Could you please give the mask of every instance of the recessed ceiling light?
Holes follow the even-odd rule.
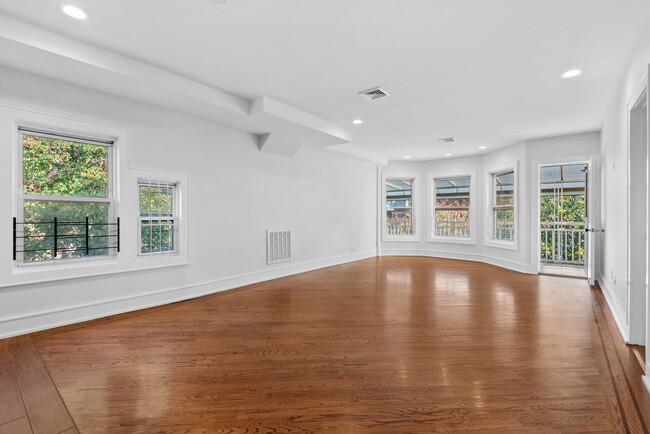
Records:
[[[402,157],[405,159],[410,159],[411,157],[412,156],[407,156],[409,155]]]
[[[478,150],[479,149],[480,149],[483,150],[481,149],[486,149],[486,146],[479,146]]]
[[[59,6],[64,13],[69,16],[76,19],[80,20],[84,20],[88,18],[90,14],[85,10],[77,6],[69,4],[60,4]]]
[[[573,70],[569,70],[564,73],[563,73],[561,77],[567,79],[565,78],[570,78],[575,77],[581,75],[582,71],[579,69],[571,69]]]
[[[451,153],[448,153],[444,155],[448,157],[451,156],[453,155]]]
[[[359,119],[355,119],[354,121],[353,119],[353,124],[358,125],[362,124],[363,122],[363,120]]]

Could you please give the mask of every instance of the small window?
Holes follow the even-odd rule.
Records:
[[[470,177],[465,177],[438,179],[434,180],[435,187],[434,210],[434,236],[439,237],[457,237],[468,238],[470,235]]]
[[[495,240],[514,241],[515,233],[515,217],[514,170],[492,174],[493,189],[492,212],[492,238]]]
[[[82,138],[26,129],[19,127],[20,175],[18,194],[18,219],[20,226],[16,228],[17,250],[22,254],[17,258],[22,264],[98,256],[114,255],[118,249],[117,229],[112,221],[113,204],[111,159],[113,142]]]
[[[177,251],[177,183],[147,180],[138,180],[139,194],[139,227],[140,247],[139,251],[141,255],[147,255],[173,253]]]
[[[413,216],[413,179],[398,179],[394,180],[387,180],[385,185],[386,189],[386,235],[413,235],[415,230]]]

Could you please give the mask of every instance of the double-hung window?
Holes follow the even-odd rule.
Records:
[[[492,174],[492,205],[491,209],[492,229],[492,239],[497,240],[510,241],[514,241],[515,237],[515,177],[513,169],[512,170]]]
[[[470,238],[470,176],[464,177],[434,179],[435,192],[434,203],[434,229],[433,233],[435,237],[447,237]]]
[[[413,201],[413,179],[392,179],[386,180],[385,187],[386,211],[386,235],[409,236],[414,234]]]
[[[118,241],[115,233],[116,228],[110,224],[114,206],[112,160],[113,141],[85,138],[20,127],[18,131],[19,141],[19,166],[16,240],[17,259],[19,264],[99,256],[115,255]]]
[[[158,181],[139,179],[138,183],[139,197],[139,255],[146,255],[173,253],[177,252],[177,216],[178,212],[177,195],[177,182]]]

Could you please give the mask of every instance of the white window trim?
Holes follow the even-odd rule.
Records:
[[[182,235],[179,229],[181,220],[177,217],[180,211],[178,198],[180,190],[179,185],[179,181],[174,179],[148,178],[138,177],[137,181],[138,195],[138,208],[137,217],[138,227],[137,236],[138,238],[136,247],[138,256],[144,256],[177,255],[181,244]],[[141,217],[139,208],[140,200],[139,189],[141,185],[148,185],[155,185],[166,184],[173,187],[172,212],[171,216],[166,218],[156,217]],[[173,220],[173,227],[174,249],[169,251],[159,252],[142,252],[141,246],[142,238],[142,220]]]
[[[468,244],[471,245],[476,244],[477,237],[476,236],[477,228],[476,205],[477,201],[476,188],[476,171],[473,170],[458,172],[437,172],[430,175],[429,191],[428,198],[429,202],[428,231],[428,241],[436,243]],[[470,230],[470,237],[438,236],[435,235],[435,214],[436,206],[435,195],[436,193],[435,180],[440,179],[462,178],[465,177],[470,177],[470,204],[469,208]]]
[[[381,227],[382,241],[411,242],[418,241],[419,226],[417,216],[417,210],[419,206],[420,199],[419,194],[419,180],[417,175],[411,174],[406,174],[402,176],[391,175],[382,177],[381,190],[382,203],[381,206],[382,213],[381,222]],[[387,226],[386,215],[387,215],[386,196],[386,182],[391,181],[397,181],[399,180],[412,180],[412,226],[414,229],[412,235],[389,235],[386,230]]]
[[[7,251],[8,260],[0,263],[0,288],[59,281],[186,265],[190,262],[189,241],[189,173],[172,173],[138,169],[131,166],[129,147],[130,134],[128,129],[102,124],[92,120],[75,118],[76,114],[55,114],[0,104],[0,138],[13,144],[18,143],[18,126],[45,129],[61,134],[114,140],[113,161],[114,205],[113,210],[115,217],[121,217],[120,234],[120,254],[112,257],[104,257],[72,259],[35,266],[17,266],[17,261],[11,260],[11,252]],[[181,240],[178,255],[137,256],[137,227],[136,211],[139,204],[136,185],[138,177],[157,179],[176,179],[179,183],[178,197]],[[0,214],[7,223],[14,217],[18,217],[18,191],[16,181],[19,175],[18,166],[19,156],[17,145],[11,147],[12,157],[2,162],[3,169],[11,173],[11,185],[2,195],[10,207],[0,208]],[[12,231],[0,231],[0,245],[12,245]]]
[[[14,191],[13,210],[18,222],[24,222],[24,201],[54,202],[70,202],[109,203],[109,223],[115,223],[118,215],[118,202],[115,194],[116,172],[114,163],[117,137],[86,130],[66,129],[56,126],[40,124],[27,121],[16,121],[14,125]],[[23,134],[32,134],[38,137],[52,137],[94,144],[108,147],[108,192],[107,197],[93,197],[30,195],[24,193],[23,152]],[[29,262],[24,262],[22,254],[18,254],[13,266],[18,270],[35,270],[44,271],[70,267],[72,268],[90,264],[116,260],[120,253],[114,249],[109,249],[108,255],[57,259]],[[23,245],[22,240],[18,240],[17,249],[22,250]]]
[[[494,167],[486,173],[486,185],[487,183],[486,200],[487,204],[486,211],[486,224],[485,246],[511,250],[518,250],[520,237],[519,228],[519,211],[520,207],[519,186],[519,161],[517,161]],[[510,241],[494,239],[492,236],[492,225],[493,221],[492,212],[492,208],[495,197],[493,187],[493,175],[513,170],[514,178],[514,189],[513,193],[514,203],[514,240]]]

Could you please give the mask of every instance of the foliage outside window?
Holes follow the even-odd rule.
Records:
[[[145,255],[176,252],[176,238],[177,206],[176,202],[177,190],[177,184],[159,181],[142,180],[138,181],[139,194],[139,215],[140,237],[140,254]]]
[[[387,180],[385,186],[386,212],[386,231],[387,235],[414,235],[413,206],[413,179],[397,179],[395,180]]]
[[[493,195],[492,210],[492,238],[496,240],[513,241],[515,236],[514,220],[515,216],[515,212],[514,207],[515,203],[514,192],[514,170],[492,174]]]
[[[573,164],[569,165],[546,166],[541,168],[540,173],[540,259],[542,263],[554,263],[583,265],[585,260],[585,237],[587,178],[586,172],[588,166],[584,164]]]
[[[469,206],[470,208],[470,177],[459,177],[457,178],[435,179],[433,184],[435,184],[434,235],[444,237],[470,237]]]
[[[18,206],[24,222],[21,237],[24,263],[95,256],[105,256],[111,254],[111,230],[108,225],[112,206],[111,190],[112,174],[110,168],[112,144],[23,130],[19,130],[21,158],[21,184],[18,194]],[[89,236],[85,236],[87,217],[90,223]],[[53,237],[56,229],[57,237]],[[55,217],[58,223],[54,224]]]

